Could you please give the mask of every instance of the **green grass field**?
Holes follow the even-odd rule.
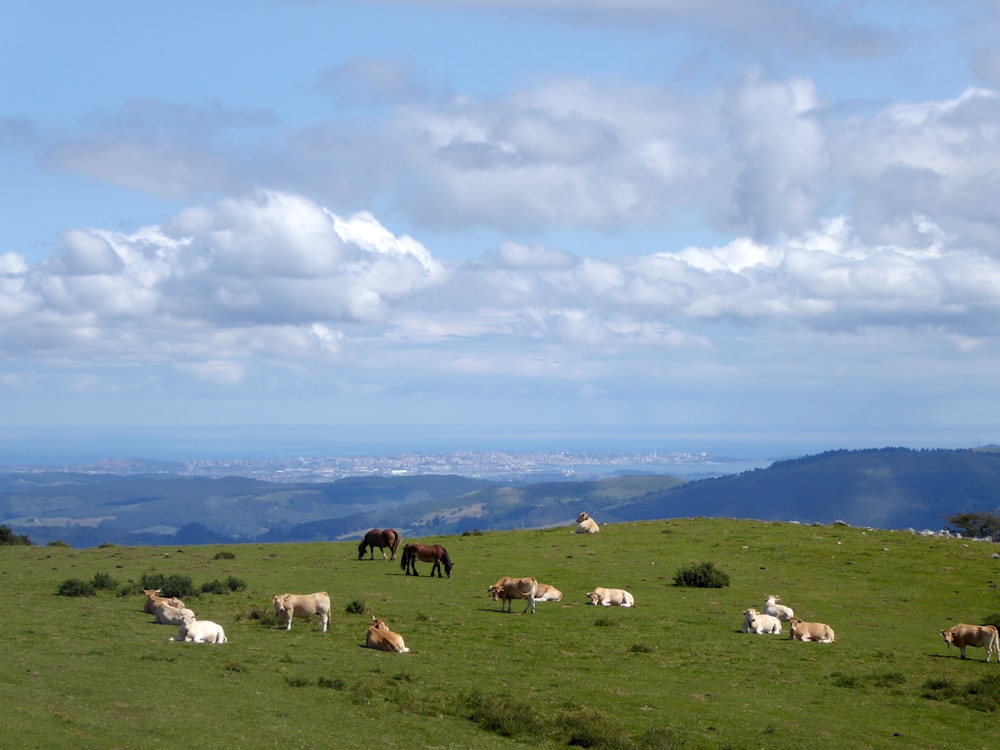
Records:
[[[58,547],[1,547],[0,573],[2,748],[246,747],[425,748],[584,747],[609,748],[997,748],[1000,719],[1000,664],[985,664],[983,649],[971,649],[965,662],[937,633],[957,621],[978,622],[1000,610],[1000,560],[990,557],[998,546],[896,532],[715,519],[683,519],[605,526],[598,536],[573,535],[567,528],[423,539],[445,544],[456,564],[453,579],[405,576],[397,563],[356,560],[356,543],[73,549]],[[196,585],[232,576],[247,582],[243,591],[186,598],[199,617],[222,623],[231,642],[221,645],[172,643],[175,627],[155,625],[142,611],[143,597],[104,590],[93,597],[57,596],[62,581],[108,574],[122,587],[154,573],[190,576]],[[740,634],[741,610],[761,606],[767,593],[777,593],[801,618],[829,623],[838,635],[835,644],[792,643],[787,637]],[[502,614],[485,589],[502,575],[531,575],[564,591],[562,603],[539,603],[536,614]],[[297,620],[289,633],[267,618],[273,593],[327,591],[334,601],[331,630],[321,635],[318,622]],[[691,590],[672,585],[677,567],[707,560],[730,575],[730,587]],[[372,652],[361,646],[372,613],[403,635],[412,654]],[[635,609],[589,607],[584,594],[595,586],[624,587],[635,595]],[[364,613],[348,614],[347,605],[364,601]],[[233,553],[233,559],[215,559],[220,549]]]

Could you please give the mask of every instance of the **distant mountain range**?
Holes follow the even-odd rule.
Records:
[[[359,537],[371,527],[399,528],[405,537],[445,535],[481,530],[570,526],[584,509],[601,524],[678,517],[727,517],[826,524],[838,520],[854,525],[882,528],[942,529],[949,515],[976,510],[1000,513],[1000,451],[993,445],[981,450],[917,450],[894,448],[830,452],[777,462],[768,468],[694,482],[663,475],[638,475],[587,481],[499,483],[457,476],[357,477],[325,483],[284,484],[234,477],[215,479],[183,477],[167,473],[122,475],[113,473],[23,472],[0,473],[0,522],[40,545],[59,539],[79,548],[103,544],[152,545],[343,540]]]

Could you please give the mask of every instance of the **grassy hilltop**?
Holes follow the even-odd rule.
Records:
[[[568,528],[428,538],[445,545],[456,563],[453,579],[405,577],[397,562],[357,561],[356,542],[169,547],[1,547],[0,564],[5,639],[0,641],[4,747],[385,747],[512,748],[517,747],[684,748],[994,748],[1000,711],[1000,664],[985,664],[983,649],[971,649],[965,662],[945,646],[937,631],[958,621],[978,622],[1000,610],[1000,560],[990,556],[998,546],[870,529],[698,518],[605,525],[598,536],[573,535]],[[187,599],[200,618],[221,622],[231,642],[220,646],[167,642],[177,629],[153,624],[138,595],[56,596],[66,579],[111,575],[121,588],[149,573],[190,576],[196,585],[233,576],[247,583],[243,591]],[[760,606],[768,593],[776,593],[804,619],[828,622],[838,634],[835,644],[792,643],[787,637],[740,634],[741,610]],[[501,575],[533,575],[565,592],[562,603],[539,603],[537,615],[501,614],[484,590]],[[334,608],[330,633],[320,634],[318,622],[297,621],[290,633],[257,616],[270,610],[272,593],[329,591]],[[690,590],[672,585],[677,567],[707,560],[730,575],[730,587]],[[364,630],[373,612],[402,634],[413,653],[400,655],[364,650]],[[636,596],[635,609],[603,609],[585,605],[585,593],[598,585],[627,588]],[[348,613],[347,604],[364,601],[364,613]]]

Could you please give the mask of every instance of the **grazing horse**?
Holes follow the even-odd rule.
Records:
[[[392,529],[385,529],[385,530],[374,528],[367,532],[358,547],[358,560],[361,560],[366,550],[370,550],[371,555],[370,559],[374,560],[374,550],[377,546],[382,553],[383,561],[386,561],[386,555],[384,550],[387,546],[391,552],[391,561],[396,560],[396,553],[402,537],[399,531]]]
[[[430,575],[433,576],[436,570],[439,578],[443,577],[441,571],[442,564],[447,578],[451,578],[453,564],[446,550],[441,545],[425,545],[418,543],[409,543],[404,546],[401,562],[401,568],[409,575],[419,576],[414,562],[418,561],[434,563]]]

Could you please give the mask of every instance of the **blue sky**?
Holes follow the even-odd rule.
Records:
[[[0,427],[305,424],[592,426],[714,433],[779,433],[829,436],[830,445],[968,444],[999,440],[1000,304],[1000,3],[626,0],[224,1],[83,4],[40,0],[5,9],[0,37],[0,295]]]

